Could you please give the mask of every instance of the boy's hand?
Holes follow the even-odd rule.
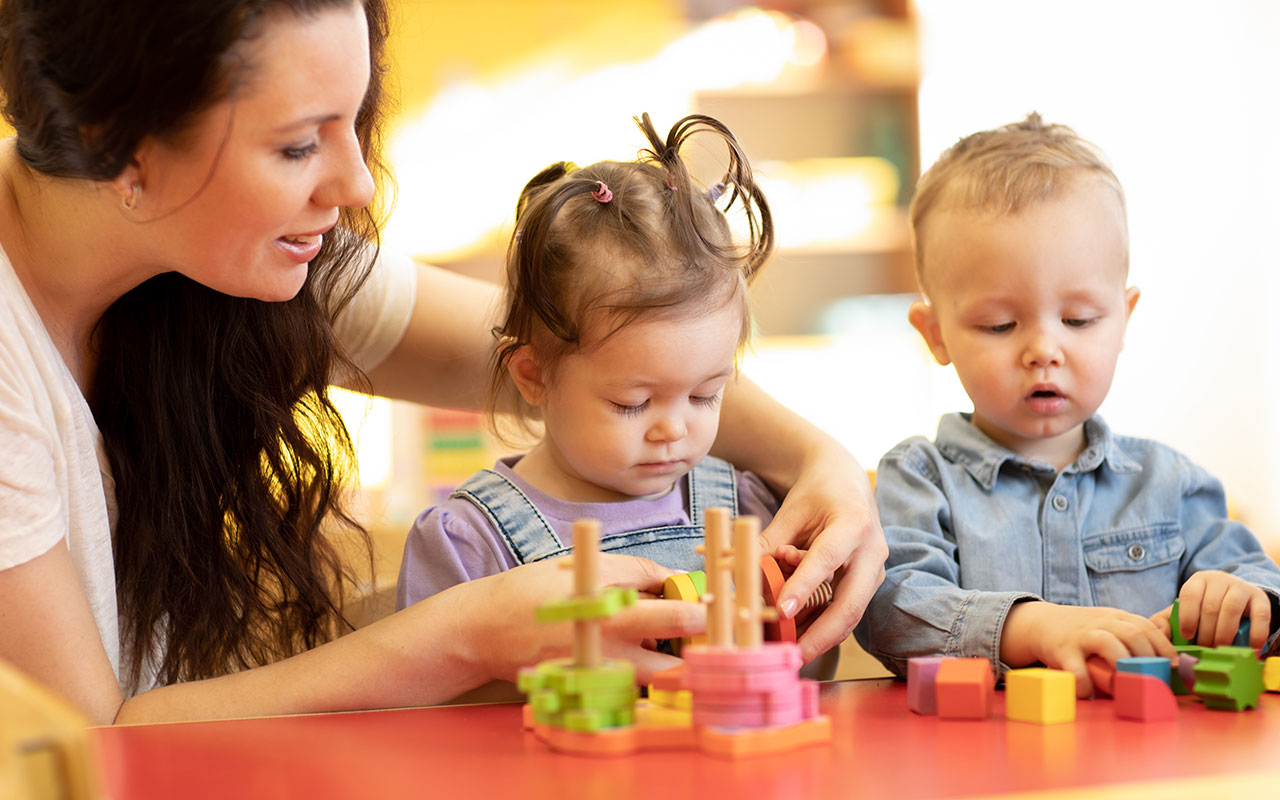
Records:
[[[1084,662],[1091,655],[1099,656],[1113,666],[1119,658],[1134,656],[1160,656],[1176,663],[1177,654],[1169,640],[1150,619],[1114,608],[1064,606],[1041,601],[1016,603],[1007,615],[1001,638],[1001,659],[1013,668],[1040,662],[1049,667],[1072,672],[1076,677],[1077,697],[1089,697],[1094,688]]]
[[[1199,645],[1211,647],[1231,644],[1247,611],[1250,623],[1249,647],[1260,652],[1269,635],[1271,622],[1271,603],[1263,590],[1228,573],[1216,570],[1204,570],[1193,574],[1186,582],[1179,593],[1179,625],[1182,638]],[[1149,618],[1169,638],[1172,605]]]

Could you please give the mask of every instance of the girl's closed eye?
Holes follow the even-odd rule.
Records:
[[[720,401],[721,397],[720,392],[709,395],[691,395],[690,400],[694,405],[709,406],[714,406]]]
[[[621,415],[629,417],[639,416],[648,405],[648,400],[635,404],[628,405],[611,401],[609,402],[615,412]]]

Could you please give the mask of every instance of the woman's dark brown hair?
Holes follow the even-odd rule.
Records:
[[[368,536],[343,507],[340,481],[353,462],[351,440],[326,391],[334,374],[358,374],[333,334],[333,321],[365,279],[378,243],[372,211],[343,209],[339,227],[326,238],[298,296],[284,303],[226,297],[174,272],[157,275],[118,299],[101,318],[95,331],[96,366],[88,398],[109,458],[118,513],[114,534],[114,557],[123,648],[121,674],[136,685],[153,653],[163,683],[210,677],[308,649],[341,631],[343,583],[352,580],[332,536],[335,527],[355,536],[369,554]],[[385,173],[378,159],[387,14],[383,0],[132,0],[123,4],[84,0],[3,0],[0,4],[0,77],[5,117],[17,132],[17,152],[26,166],[45,175],[88,180],[111,180],[127,165],[144,137],[179,137],[210,105],[233,96],[254,66],[244,63],[241,44],[264,31],[266,22],[361,4],[368,19],[372,75],[355,127],[374,176]]]
[[[737,297],[743,305],[742,342],[750,331],[746,287],[768,260],[774,246],[772,216],[740,145],[726,126],[711,117],[694,114],[677,121],[664,140],[645,113],[637,122],[649,145],[635,162],[604,161],[580,169],[561,161],[543,170],[526,185],[517,203],[516,230],[507,253],[505,319],[494,331],[500,342],[491,372],[490,411],[513,411],[520,423],[536,418],[536,410],[522,402],[506,369],[511,357],[522,347],[536,342],[541,366],[550,371],[560,356],[584,346],[583,328],[597,322],[611,326],[590,336],[595,343],[642,314],[679,313],[696,304]],[[719,139],[727,149],[727,168],[722,178],[709,189],[694,180],[681,153],[695,135]],[[747,242],[735,244],[725,214],[740,200],[747,226]],[[600,184],[607,186],[612,198],[601,203]]]

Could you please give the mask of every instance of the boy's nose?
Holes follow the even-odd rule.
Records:
[[[1062,351],[1056,339],[1041,332],[1033,334],[1024,351],[1023,359],[1024,365],[1028,368],[1041,368],[1055,366],[1061,366],[1063,358]]]

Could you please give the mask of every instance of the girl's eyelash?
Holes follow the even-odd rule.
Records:
[[[630,417],[639,415],[645,408],[648,404],[647,400],[643,402],[635,405],[625,405],[610,401],[616,413]]]
[[[694,395],[690,397],[690,400],[697,405],[711,406],[717,404],[720,399],[719,393],[707,396],[702,396]]]

